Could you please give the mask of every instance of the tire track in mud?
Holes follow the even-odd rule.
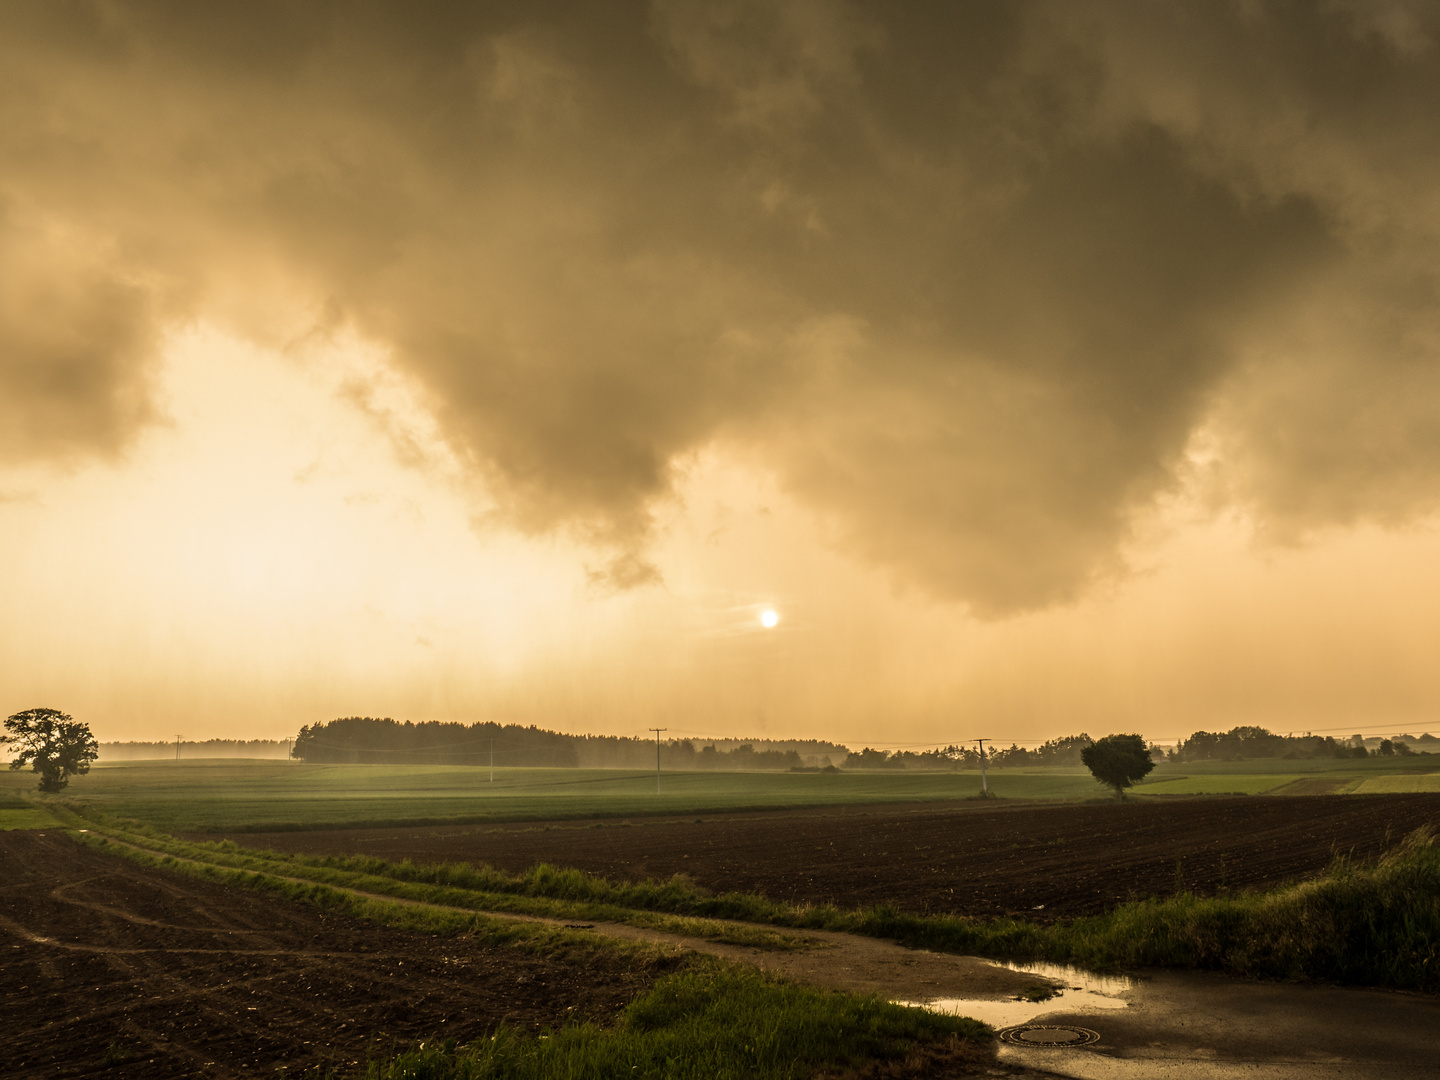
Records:
[[[85,881],[66,883],[54,889],[48,894],[52,899],[140,925],[166,930],[223,934],[264,934],[265,930],[215,927],[182,926],[140,916],[115,907],[71,897],[66,895],[70,889],[83,887],[91,878]]]

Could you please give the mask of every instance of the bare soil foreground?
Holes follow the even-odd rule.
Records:
[[[597,821],[235,834],[229,838],[244,846],[310,853],[360,853],[396,860],[484,862],[516,873],[543,862],[632,881],[683,874],[710,890],[756,892],[776,900],[853,906],[888,904],[904,910],[1050,919],[1097,913],[1134,897],[1173,895],[1178,887],[1202,894],[1282,884],[1318,874],[1338,855],[1374,857],[1422,824],[1440,828],[1440,793],[1369,796],[1217,797],[1081,804],[989,804],[978,802],[816,808],[684,818],[638,818]]]
[[[380,1051],[440,1033],[466,1042],[503,1021],[526,1028],[557,1027],[573,1015],[604,1019],[623,1006],[658,974],[639,961],[603,954],[574,962],[363,923],[288,900],[216,885],[86,849],[58,833],[0,832],[0,1071],[7,1077],[53,1077],[58,1075],[270,1077],[281,1064],[297,1072],[312,1065],[363,1062],[370,1047]]]

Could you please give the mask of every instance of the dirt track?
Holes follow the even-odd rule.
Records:
[[[558,1025],[574,1015],[606,1017],[631,999],[656,974],[615,956],[587,957],[583,964],[366,924],[286,900],[211,884],[82,848],[62,834],[0,831],[0,1072],[9,1077],[104,1076],[272,1076],[279,1065],[297,1071],[315,1064],[361,1062],[369,1050],[441,1034],[467,1041],[503,1021],[531,1029]],[[106,1067],[107,1052],[127,1060]]]
[[[485,862],[517,873],[541,861],[624,879],[665,878],[681,872],[709,889],[758,892],[779,900],[847,905],[890,904],[903,909],[985,915],[1016,914],[1045,919],[1095,913],[1135,896],[1171,895],[1178,885],[1200,893],[1273,885],[1319,874],[1338,852],[1370,858],[1422,824],[1440,828],[1440,794],[1364,796],[1235,797],[1100,804],[989,805],[976,803],[842,807],[684,818],[379,829],[232,835],[242,845],[315,853],[357,852],[392,859]]]

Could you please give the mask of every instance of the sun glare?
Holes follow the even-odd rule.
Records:
[[[772,609],[768,609],[761,613],[760,620],[763,626],[767,628],[773,628],[779,623],[779,616],[777,612]]]

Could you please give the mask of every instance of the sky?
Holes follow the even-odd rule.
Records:
[[[1440,731],[1440,136],[1440,4],[1418,0],[850,3],[837,0],[461,3],[20,0],[0,6],[0,713],[53,706],[89,723],[99,739],[280,738],[337,715],[526,723],[575,732],[823,739],[887,747],[1136,731],[1158,741],[1245,724],[1324,734]]]

